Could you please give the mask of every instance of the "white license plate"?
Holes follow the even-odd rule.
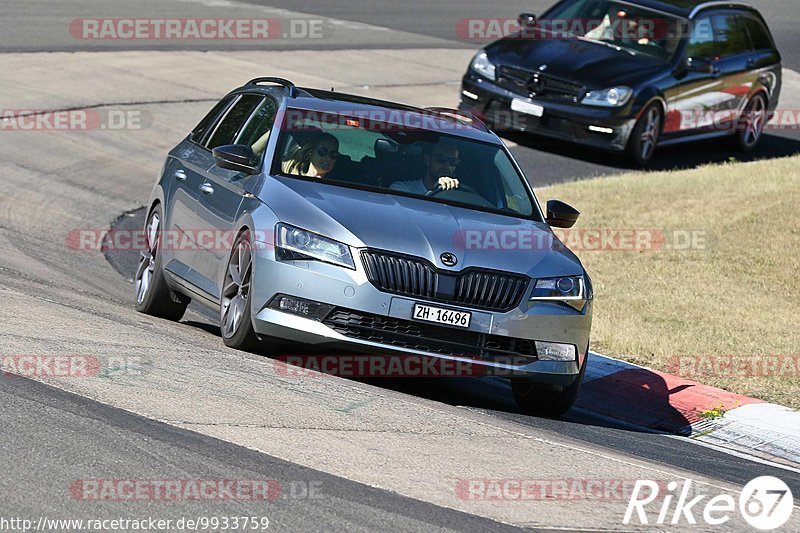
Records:
[[[544,112],[544,107],[540,105],[522,100],[518,99],[513,99],[511,103],[511,109],[519,112],[532,115],[538,117],[542,117]]]
[[[420,304],[415,304],[413,312],[413,318],[417,320],[451,325],[459,327],[468,328],[471,320],[471,312],[458,311]]]

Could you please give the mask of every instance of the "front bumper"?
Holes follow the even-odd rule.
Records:
[[[490,128],[496,131],[520,131],[533,133],[607,150],[620,151],[625,149],[636,121],[627,108],[617,109],[586,106],[569,101],[543,97],[533,98],[510,91],[487,80],[468,73],[462,78],[462,89],[459,109],[472,113],[485,121]],[[520,99],[540,105],[545,108],[542,118],[510,110],[512,99]]]
[[[313,346],[315,352],[340,349],[373,354],[411,354],[467,363],[483,368],[486,374],[527,377],[539,382],[566,386],[574,381],[587,354],[591,324],[592,302],[588,302],[581,313],[558,302],[528,302],[529,287],[519,306],[505,313],[481,310],[405,297],[381,292],[370,283],[359,260],[355,271],[315,261],[275,261],[273,248],[261,246],[256,255],[253,289],[250,301],[254,328],[257,334]],[[415,302],[472,312],[471,325],[466,329],[411,320]],[[310,318],[270,308],[269,304],[279,293],[333,306],[334,310],[320,317]],[[575,345],[577,356],[576,361],[557,361],[537,359],[533,340]]]

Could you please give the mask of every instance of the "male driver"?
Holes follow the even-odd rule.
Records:
[[[458,146],[447,142],[442,142],[435,145],[428,153],[424,154],[425,174],[422,179],[395,182],[389,188],[394,190],[422,195],[437,189],[448,190],[459,188],[459,180],[452,177],[457,167],[460,163]]]

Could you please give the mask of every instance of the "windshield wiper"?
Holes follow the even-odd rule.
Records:
[[[618,51],[622,51],[626,52],[632,56],[637,56],[638,54],[634,51],[630,49],[604,41],[590,38],[583,36],[576,36],[578,39],[594,43],[603,45],[609,47]]]
[[[549,34],[554,36],[559,35],[563,35],[571,37],[612,48],[618,51],[622,51],[626,52],[632,56],[637,56],[638,54],[634,51],[630,49],[609,43],[609,42],[593,39],[585,36],[581,36],[565,31],[559,31],[557,32],[551,29],[537,25],[536,28]]]

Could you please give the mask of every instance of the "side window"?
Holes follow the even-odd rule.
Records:
[[[222,119],[217,126],[206,146],[207,148],[212,149],[223,145],[232,144],[236,136],[254,109],[264,97],[260,95],[245,94],[239,99]]]
[[[713,20],[716,40],[718,44],[718,56],[722,57],[740,54],[750,50],[750,44],[745,30],[739,25],[737,16],[733,14],[727,14],[723,15],[714,15]]]
[[[274,125],[274,121],[277,110],[277,104],[272,98],[266,97],[256,109],[239,134],[235,144],[242,144],[251,147],[256,156],[260,159],[265,150]]]
[[[698,19],[695,23],[687,48],[686,57],[703,58],[712,58],[718,55],[716,48],[717,48],[714,37],[714,28],[709,17]]]
[[[756,15],[749,13],[742,13],[740,16],[740,20],[747,30],[754,50],[768,50],[773,48],[773,43],[768,30],[760,19]]]
[[[193,130],[191,136],[191,140],[198,143],[202,143],[204,135],[212,127],[217,117],[229,106],[233,99],[233,96],[222,100],[215,105],[212,109]]]

